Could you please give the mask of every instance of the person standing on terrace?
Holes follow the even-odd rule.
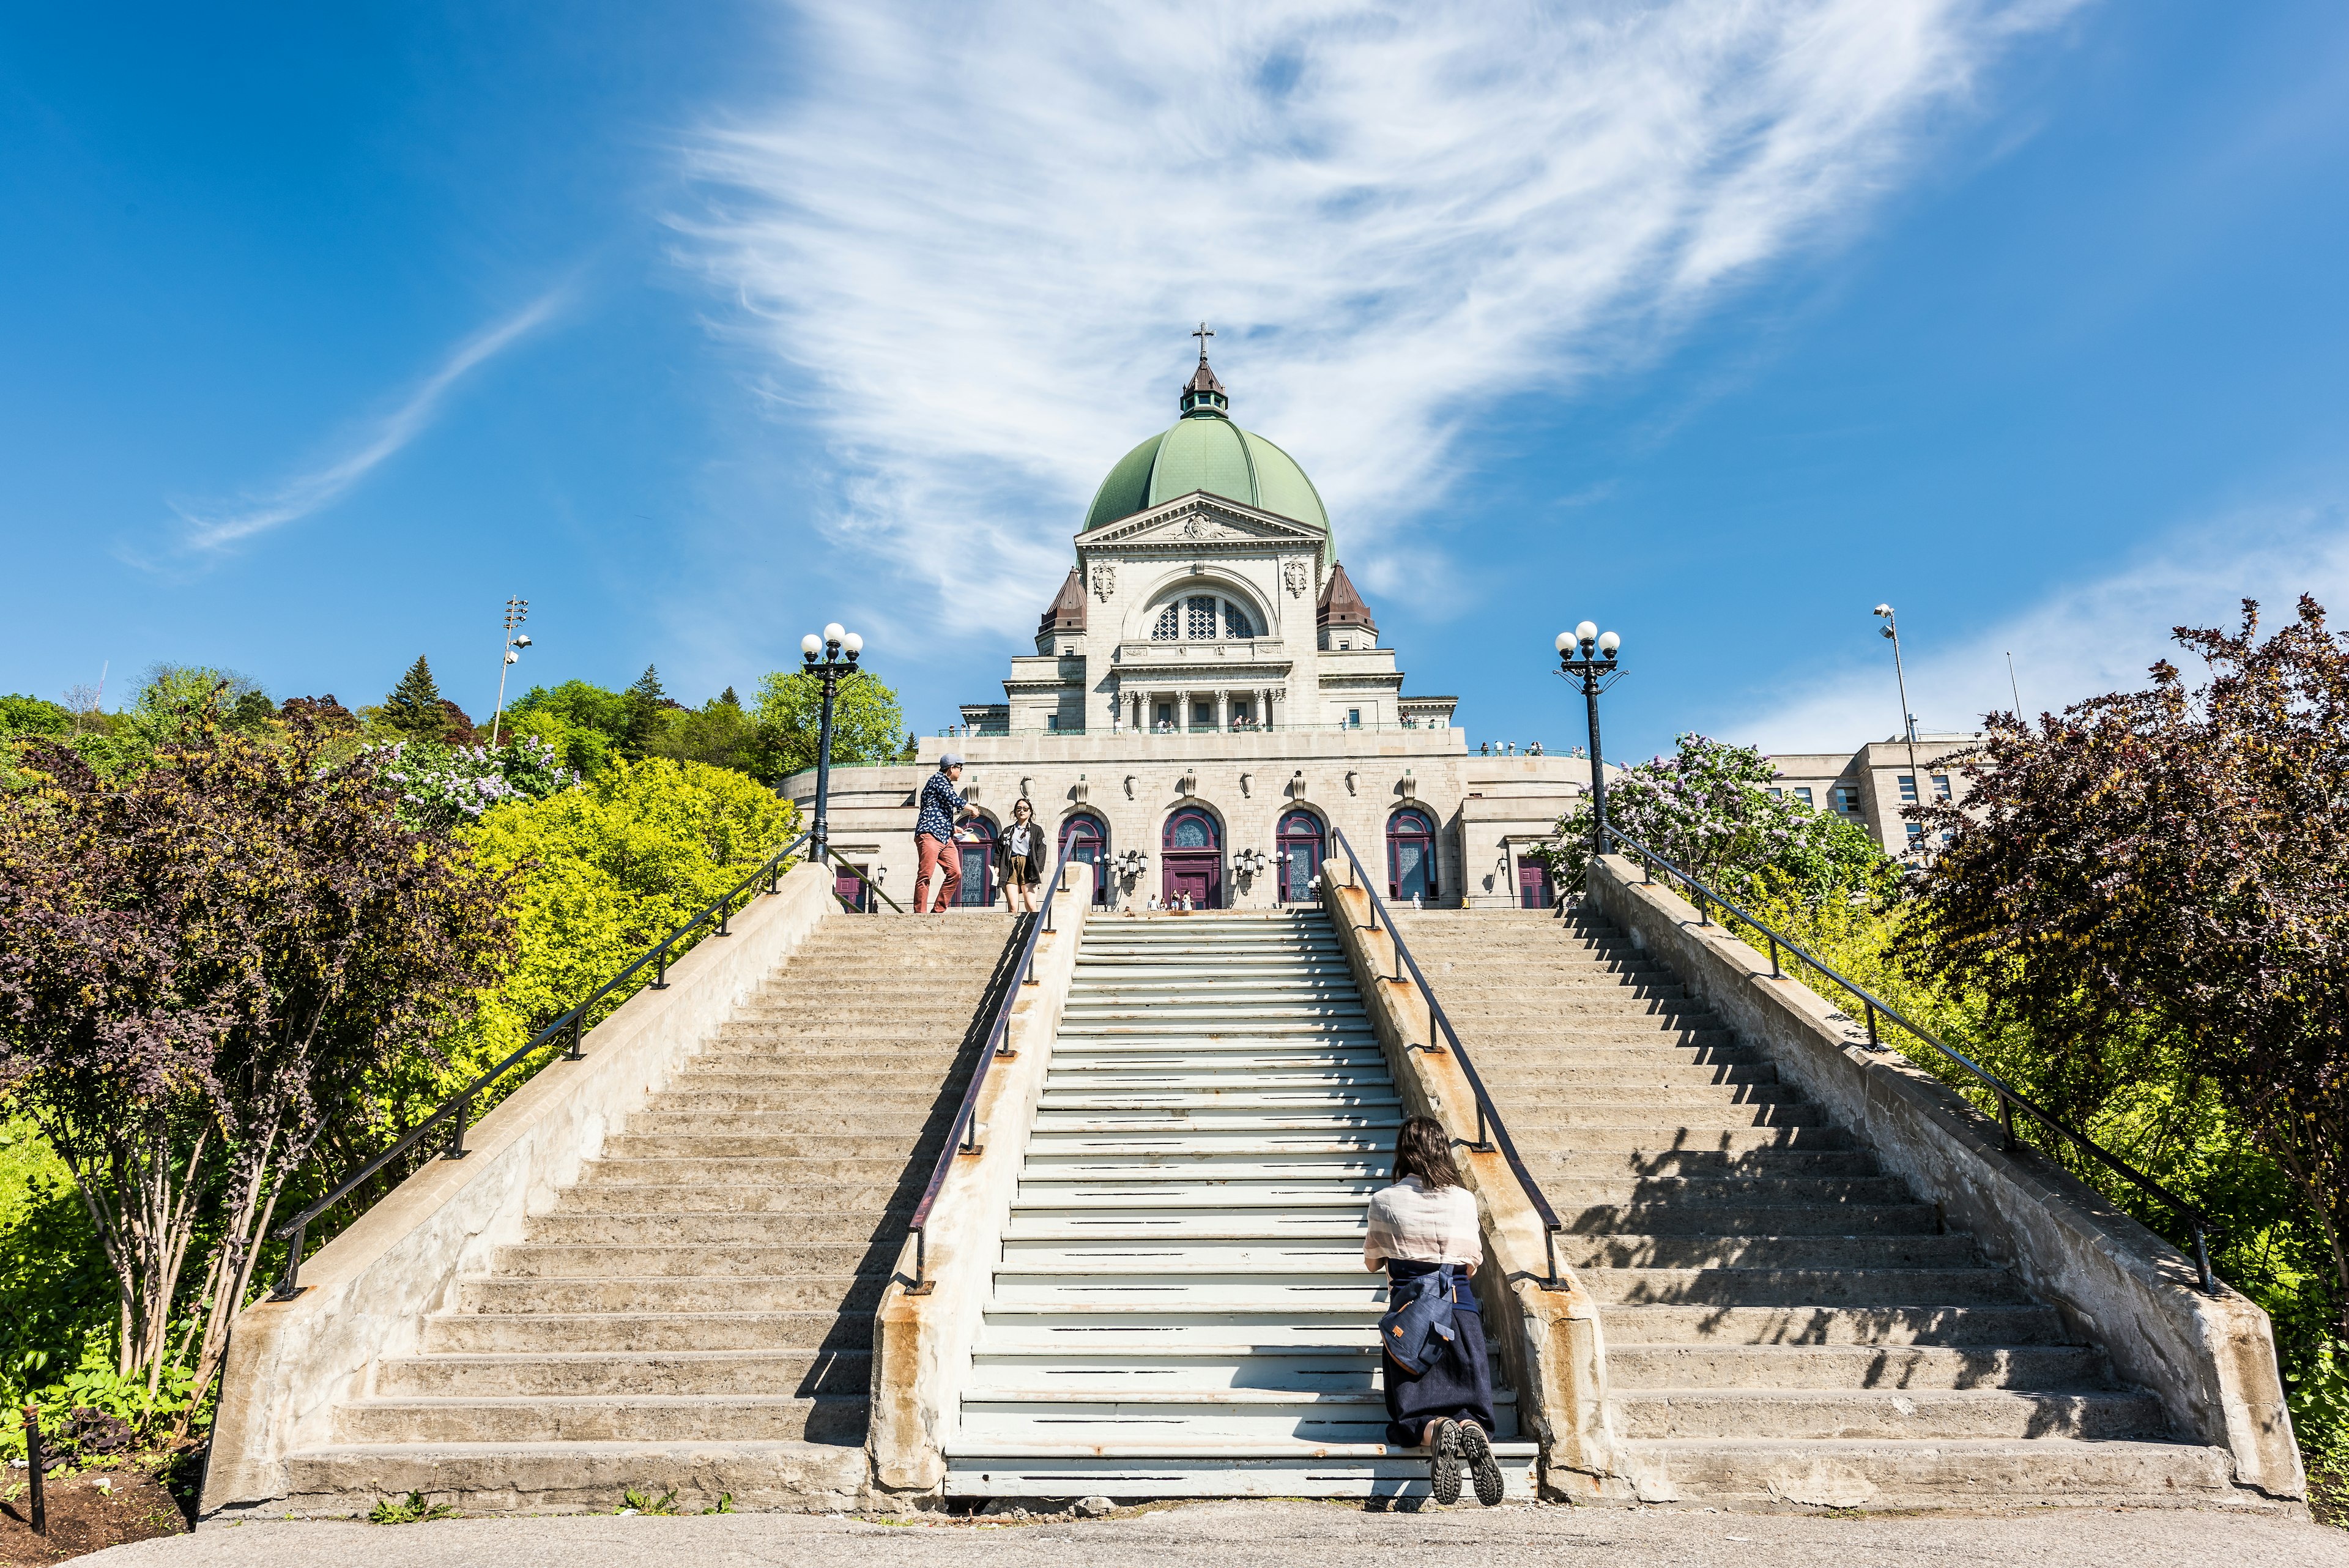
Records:
[[[956,788],[966,764],[959,753],[947,753],[940,757],[937,770],[924,783],[916,832],[918,866],[914,912],[944,912],[957,901],[961,883],[960,856],[952,849],[957,825],[966,817],[977,815],[977,807],[968,805]],[[942,867],[945,875],[933,905],[929,900],[933,872]]]

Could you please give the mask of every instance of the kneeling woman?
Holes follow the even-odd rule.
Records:
[[[1490,1369],[1477,1301],[1468,1282],[1481,1254],[1477,1205],[1456,1171],[1442,1126],[1431,1118],[1413,1116],[1400,1128],[1395,1152],[1394,1184],[1373,1196],[1369,1208],[1365,1266],[1388,1270],[1391,1311],[1382,1339],[1402,1328],[1413,1343],[1423,1338],[1415,1330],[1433,1315],[1438,1327],[1423,1334],[1418,1371],[1398,1359],[1391,1342],[1381,1356],[1381,1378],[1389,1420],[1386,1439],[1392,1447],[1426,1447],[1431,1452],[1431,1486],[1437,1501],[1450,1505],[1460,1498],[1460,1464],[1467,1462],[1479,1502],[1491,1507],[1502,1501],[1503,1478],[1488,1438],[1495,1428]],[[1410,1323],[1396,1322],[1401,1309],[1419,1303]],[[1450,1334],[1441,1332],[1448,1297]]]

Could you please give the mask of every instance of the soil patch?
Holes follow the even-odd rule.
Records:
[[[173,1472],[169,1465],[150,1459],[106,1469],[94,1469],[77,1475],[50,1474],[46,1486],[47,1534],[36,1537],[30,1529],[27,1471],[11,1467],[0,1471],[0,1494],[14,1494],[0,1508],[0,1568],[35,1568],[124,1543],[187,1533],[190,1523],[166,1479]]]

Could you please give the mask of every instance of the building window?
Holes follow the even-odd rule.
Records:
[[[1253,712],[1252,704],[1245,699],[1234,699],[1230,712],[1230,722],[1236,729],[1251,726]]]
[[[1836,809],[1850,815],[1858,815],[1858,808],[1857,787],[1852,785],[1837,785],[1834,791]]]
[[[1921,846],[1924,841],[1925,832],[1923,825],[1916,823],[1906,824],[1908,840],[1911,846]]]
[[[1784,799],[1784,790],[1777,786],[1769,786],[1767,793],[1774,799]]]
[[[1057,732],[1060,727],[1060,718],[1058,713],[1046,715],[1046,728],[1048,732]]]
[[[1808,786],[1795,786],[1793,793],[1797,800],[1804,805],[1807,807],[1814,805],[1813,792]]]
[[[1179,606],[1170,602],[1162,611],[1154,626],[1151,635],[1152,639],[1157,641],[1174,641],[1180,639]]]
[[[1904,804],[1914,804],[1918,799],[1916,780],[1913,774],[1899,775],[1899,797]]]
[[[1174,723],[1174,709],[1173,701],[1161,701],[1154,704],[1154,721],[1160,729],[1171,729]]]
[[[1150,634],[1152,641],[1246,639],[1264,635],[1249,608],[1238,602],[1209,594],[1195,594],[1168,601],[1154,618]]]
[[[1951,788],[1950,775],[1943,774],[1931,774],[1931,782],[1936,798],[1947,800],[1951,799]]]
[[[1192,721],[1194,728],[1212,728],[1214,720],[1214,709],[1212,701],[1195,701],[1192,705]]]
[[[1432,900],[1438,893],[1433,823],[1427,814],[1415,808],[1405,807],[1392,815],[1388,829],[1390,898],[1407,899],[1416,895],[1423,900]]]
[[[1194,596],[1185,600],[1185,636],[1193,640],[1211,640],[1216,636],[1217,600],[1210,596]]]
[[[1359,729],[1361,725],[1361,716],[1360,708],[1347,710],[1347,727],[1352,729]]]
[[[1226,637],[1236,639],[1251,639],[1257,634],[1247,612],[1238,604],[1226,600],[1224,606]]]

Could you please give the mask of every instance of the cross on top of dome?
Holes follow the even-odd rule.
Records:
[[[1228,410],[1228,400],[1224,387],[1208,364],[1206,340],[1216,335],[1204,320],[1192,335],[1200,340],[1200,356],[1197,368],[1185,389],[1180,400],[1180,411],[1186,416],[1196,414],[1216,415]]]

